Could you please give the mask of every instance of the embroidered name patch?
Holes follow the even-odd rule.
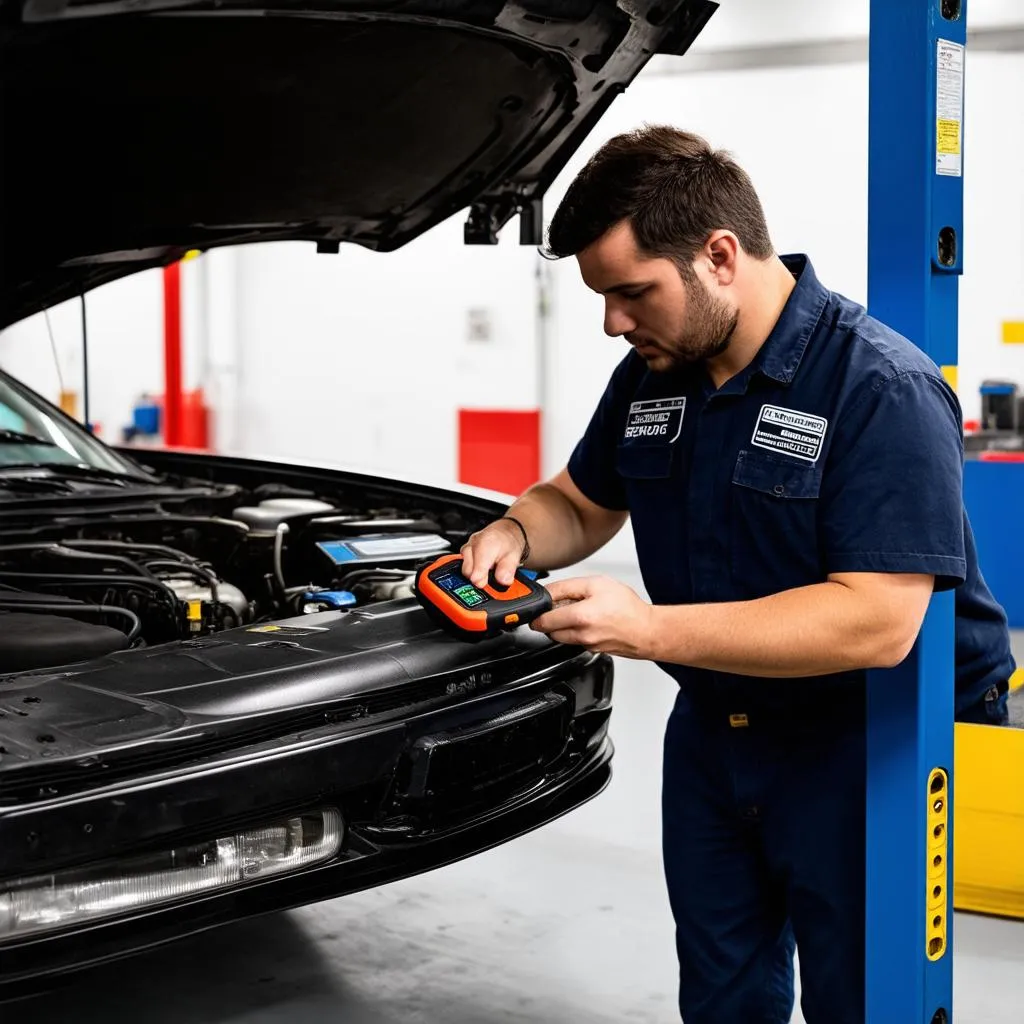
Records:
[[[669,443],[673,442],[679,437],[686,401],[685,397],[676,397],[639,401],[631,403],[624,433],[624,439],[643,437],[661,439]]]
[[[761,409],[751,441],[753,445],[814,463],[819,458],[828,424],[825,418],[797,412],[766,404]]]

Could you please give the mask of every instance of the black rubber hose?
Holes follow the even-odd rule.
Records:
[[[25,580],[37,587],[44,588],[48,584],[59,584],[66,591],[75,588],[100,586],[109,591],[119,588],[133,588],[163,600],[172,616],[176,615],[179,607],[179,601],[174,591],[159,579],[140,575],[127,577],[116,575],[92,574],[64,574],[12,571],[0,568],[0,580]]]
[[[91,550],[96,552],[122,550],[131,553],[132,557],[137,557],[140,553],[147,556],[154,555],[172,560],[180,560],[183,555],[187,558],[191,558],[186,553],[164,545],[140,544],[132,542],[86,539],[63,539],[59,542],[62,546],[74,549]]]
[[[0,549],[0,554],[19,551],[36,552],[47,554],[70,561],[87,562],[101,562],[107,565],[120,567],[121,571],[129,574],[146,575],[145,570],[137,563],[126,557],[82,550],[71,547],[59,542],[48,542],[44,543],[30,543],[3,545]]]
[[[49,604],[33,602],[19,603],[0,597],[0,611],[42,612],[61,613],[68,617],[73,617],[78,613],[84,612],[93,614],[118,615],[130,620],[130,631],[126,634],[129,642],[135,641],[141,631],[141,622],[138,616],[128,609],[110,605],[96,605],[73,603],[63,604],[59,603]]]

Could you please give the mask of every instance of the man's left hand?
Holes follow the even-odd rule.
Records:
[[[592,651],[638,659],[650,658],[653,647],[653,608],[628,586],[607,577],[589,577],[554,581],[547,588],[556,607],[533,621],[530,628],[548,634],[554,641],[584,647]]]

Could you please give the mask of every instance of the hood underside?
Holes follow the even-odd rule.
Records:
[[[0,191],[0,328],[114,278],[173,261],[190,249],[277,239],[308,239],[330,252],[346,241],[379,250],[393,250],[467,206],[466,242],[493,243],[501,226],[520,212],[522,242],[540,243],[540,197],[609,105],[655,53],[684,53],[717,6],[705,0],[550,0],[412,0],[369,3],[317,0],[263,4],[154,0],[96,3],[79,0],[0,0]]]

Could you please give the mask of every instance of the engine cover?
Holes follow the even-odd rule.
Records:
[[[127,648],[129,642],[126,634],[116,629],[57,615],[0,611],[0,672],[5,673],[71,663],[104,656]]]

